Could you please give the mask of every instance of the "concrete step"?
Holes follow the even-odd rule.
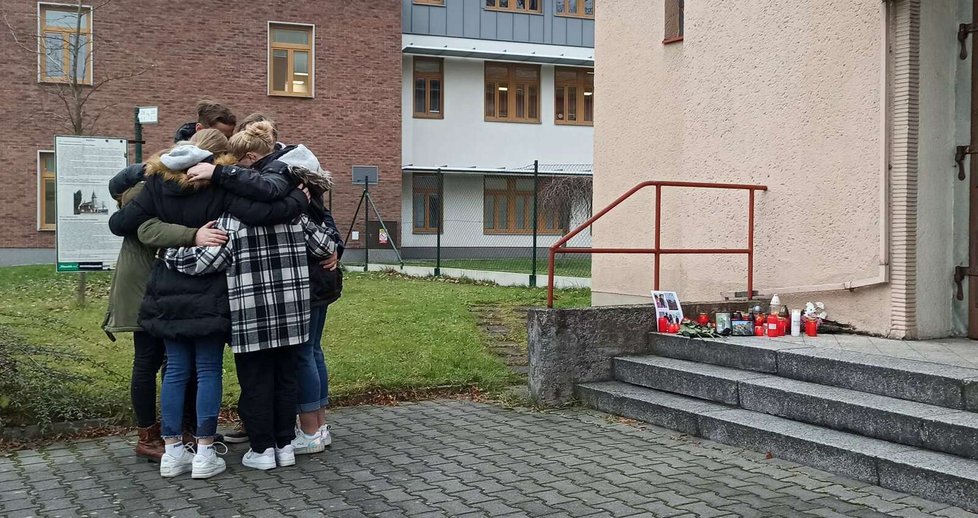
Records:
[[[978,461],[838,431],[766,414],[614,381],[582,384],[577,387],[578,398],[587,406],[606,412],[644,421],[722,443],[768,453],[776,457],[798,462],[887,488],[978,511]]]
[[[615,358],[614,371],[617,380],[636,385],[741,407],[745,409],[897,443],[978,459],[978,414],[932,405],[747,371],[662,357]]]
[[[653,333],[649,335],[649,349],[654,355],[777,375],[783,377],[956,409],[978,412],[978,369],[974,369],[822,347],[811,347],[765,339],[733,338],[726,340],[705,340]]]
[[[769,374],[657,356],[614,358],[613,369],[614,379],[639,386],[693,397],[734,406],[740,406],[739,385],[742,381],[757,378],[769,377]]]

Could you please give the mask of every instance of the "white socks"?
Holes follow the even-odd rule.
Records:
[[[177,442],[179,443],[169,444],[165,444],[165,453],[178,458],[182,456],[185,451],[185,444]]]

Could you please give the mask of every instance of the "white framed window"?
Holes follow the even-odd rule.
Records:
[[[78,84],[93,84],[93,43],[92,22],[93,14],[90,6],[82,6],[66,4],[38,3],[38,82],[69,83],[73,72]]]
[[[268,26],[268,96],[314,97],[315,25],[269,21]]]
[[[55,167],[55,155],[53,151],[41,150],[37,152],[38,208],[38,231],[54,231],[56,227],[56,190]]]

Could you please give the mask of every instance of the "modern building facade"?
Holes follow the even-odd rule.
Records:
[[[352,165],[378,165],[382,182],[372,192],[379,207],[397,221],[401,204],[401,4],[398,0],[234,3],[203,1],[183,9],[159,0],[132,2],[82,2],[82,21],[77,23],[77,3],[11,0],[0,3],[0,10],[13,29],[0,25],[0,62],[6,75],[0,83],[0,118],[7,129],[0,137],[5,188],[0,193],[0,216],[4,222],[0,238],[0,264],[53,263],[55,239],[53,136],[72,133],[67,111],[57,92],[64,89],[73,62],[67,49],[80,25],[85,56],[77,72],[82,96],[90,95],[84,118],[86,134],[133,139],[135,106],[158,106],[159,124],[143,127],[146,156],[170,145],[177,127],[195,119],[194,106],[199,99],[211,99],[228,104],[239,118],[258,110],[275,117],[284,143],[305,143],[337,177],[331,204],[342,231],[348,228],[361,191],[350,179]]]
[[[978,258],[968,247],[975,239],[977,170],[963,153],[963,170],[954,162],[957,148],[975,142],[972,115],[974,34],[962,33],[968,55],[963,60],[956,30],[974,19],[972,1],[869,0],[808,3],[774,0],[752,2],[621,1],[602,3],[596,37],[596,59],[602,60],[594,82],[604,101],[596,107],[595,211],[643,180],[677,180],[765,185],[770,189],[756,198],[754,287],[762,294],[778,293],[794,308],[808,301],[825,301],[831,318],[855,325],[858,330],[890,336],[928,338],[977,333],[978,283],[967,284]],[[661,246],[680,248],[742,248],[747,246],[747,194],[713,191],[664,190]],[[677,290],[686,300],[714,300],[745,289],[747,268],[743,256],[671,256],[663,258],[661,289]],[[650,257],[613,255],[594,258],[592,299],[598,304],[646,301],[653,281]],[[594,226],[595,247],[653,247],[653,197],[649,191],[623,204]]]
[[[528,248],[532,231],[533,165],[536,160],[542,174],[538,190],[564,178],[589,178],[591,173],[594,114],[594,0],[402,0],[402,161],[404,174],[402,183],[401,242],[408,257],[430,256],[442,217],[442,243],[454,256],[471,258],[506,254],[508,248]],[[557,209],[539,209],[538,222],[539,246],[547,246],[570,227],[588,217],[590,193]],[[439,215],[437,170],[443,173],[444,214]]]

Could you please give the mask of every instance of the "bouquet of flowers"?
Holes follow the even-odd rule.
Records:
[[[827,318],[827,314],[825,310],[825,304],[821,302],[808,302],[805,307],[804,316],[807,320],[815,321],[820,325],[822,321]]]

